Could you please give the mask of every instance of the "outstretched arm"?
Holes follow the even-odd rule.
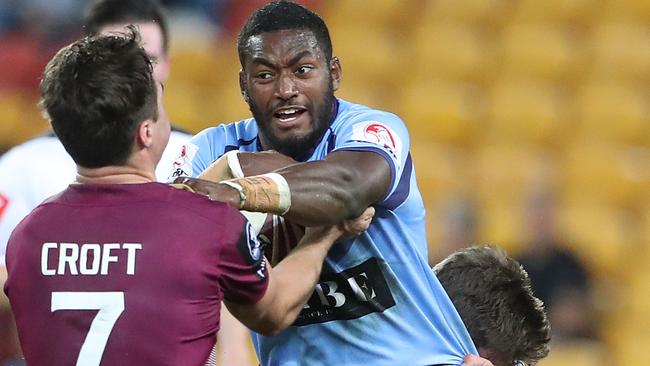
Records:
[[[293,165],[276,171],[287,180],[291,193],[291,208],[285,216],[291,221],[305,225],[329,225],[360,215],[364,209],[381,199],[388,191],[391,179],[391,174],[388,162],[381,156],[373,152],[351,151],[341,151],[332,153],[324,160]]]
[[[268,287],[263,297],[256,303],[251,305],[241,304],[225,301],[229,311],[240,321],[249,328],[261,334],[269,336],[274,335],[293,323],[312,293],[320,274],[324,259],[333,242],[349,230],[360,231],[367,229],[374,215],[374,208],[367,208],[362,215],[346,226],[342,225],[328,227],[308,228],[304,236],[297,247],[281,262],[275,267],[270,270]]]
[[[360,215],[365,208],[375,203],[387,193],[391,180],[391,173],[389,163],[377,153],[361,151],[339,151],[331,154],[324,160],[301,163],[296,163],[284,155],[269,152],[259,153],[237,153],[237,164],[243,175],[249,177],[272,171],[279,174],[286,180],[290,192],[291,204],[289,211],[284,215],[293,222],[307,226],[331,225]],[[234,190],[205,182],[200,182],[190,179],[184,179],[186,183],[199,193],[206,194],[215,200],[227,202],[237,207],[240,197]],[[220,159],[198,177],[215,182],[234,177],[225,159]]]

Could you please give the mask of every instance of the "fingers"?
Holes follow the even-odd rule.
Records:
[[[232,193],[227,191],[233,189],[221,184],[196,178],[184,177],[180,177],[175,179],[171,186],[181,189],[187,190],[197,194],[206,196],[213,201],[225,202],[234,206],[234,207],[238,207],[238,198],[234,199]]]
[[[357,219],[351,220],[346,221],[352,229],[360,234],[367,230],[374,216],[375,212],[374,207],[368,207]]]
[[[475,355],[468,355],[464,357],[464,360],[461,366],[495,366],[488,360]]]
[[[340,226],[343,233],[343,237],[348,238],[360,235],[367,230],[373,218],[376,210],[372,207],[367,207],[364,211],[360,216],[354,219],[344,221]]]
[[[351,239],[364,233],[370,225],[375,214],[375,209],[372,207],[367,207],[360,216],[354,219],[347,220],[338,225],[332,226],[307,228],[306,235],[322,235],[331,236],[335,239]]]
[[[181,185],[192,188],[196,193],[207,195],[209,195],[212,191],[211,187],[215,187],[216,183],[200,179],[187,177],[179,177],[174,180],[173,184],[177,185]]]

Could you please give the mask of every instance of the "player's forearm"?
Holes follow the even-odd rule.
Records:
[[[291,193],[291,208],[285,216],[296,223],[307,226],[331,225],[357,216],[366,208],[384,195],[390,182],[390,169],[385,159],[376,153],[357,151],[339,151],[331,154],[324,160],[299,163],[284,155],[274,152],[248,153],[239,152],[237,156],[239,165],[245,176],[267,173],[272,171],[280,174],[287,180]]]
[[[264,174],[299,163],[293,159],[285,155],[272,151],[249,153],[240,151],[237,155],[237,159],[241,169],[245,176],[250,176]]]
[[[272,271],[271,276],[273,289],[277,292],[268,314],[268,328],[264,330],[265,335],[274,335],[292,324],[312,294],[321,272],[323,261],[334,239],[333,237],[317,238],[305,237],[297,247],[279,264]]]
[[[236,169],[230,163],[226,164],[223,156],[202,174],[200,178],[209,178],[213,183],[181,178],[181,182],[198,193],[207,195],[213,200],[226,202],[247,211],[274,213],[285,216],[295,223],[305,226],[320,226],[331,225],[356,217],[362,213],[365,208],[375,203],[385,195],[391,183],[391,170],[386,160],[378,154],[371,152],[343,151],[330,154],[325,160],[294,164],[267,174],[250,176],[251,174],[267,170],[250,170],[252,165],[261,164],[271,168],[294,161],[278,153],[238,153],[235,161]],[[214,183],[227,176],[237,176],[231,173],[235,170],[243,172],[246,177],[222,182],[239,191],[239,197],[233,197],[234,192],[224,191],[220,185]]]
[[[252,176],[276,171],[281,171],[286,175],[290,176],[291,181],[290,186],[292,193],[293,208],[287,217],[299,224],[308,226],[332,224],[347,218],[350,211],[348,205],[351,201],[351,192],[343,189],[347,184],[345,175],[339,175],[329,174],[324,177],[319,173],[314,176],[315,170],[314,164],[319,166],[320,162],[309,163],[306,169],[295,164],[300,164],[292,159],[279,153],[245,153],[239,152],[238,157],[239,164],[245,176]],[[293,168],[286,169],[289,165]]]
[[[323,161],[316,161],[303,166],[296,166],[278,171],[288,182],[291,193],[291,207],[285,216],[291,221],[305,226],[330,225],[358,216],[370,203],[370,199],[365,198],[365,193],[360,190],[363,185],[357,183],[357,178],[345,170]]]
[[[333,239],[326,241],[318,240],[313,242],[302,239],[301,244],[297,247],[277,266],[269,271],[269,282],[265,294],[257,303],[250,305],[245,305],[224,301],[231,313],[246,326],[252,330],[265,336],[274,336],[293,323],[304,305],[308,300],[313,291],[318,279],[323,261]]]
[[[374,204],[384,196],[389,188],[391,177],[390,167],[384,158],[377,154],[370,152],[341,151],[332,153],[324,160],[298,164],[276,171],[286,179],[291,191],[291,208],[285,216],[292,221],[306,226],[329,225],[348,219],[356,217],[367,207]]]

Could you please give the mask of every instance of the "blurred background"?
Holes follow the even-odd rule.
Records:
[[[650,0],[312,0],[301,2],[322,14],[332,33],[334,53],[340,57],[344,72],[339,97],[400,114],[410,129],[418,180],[427,208],[431,264],[457,249],[476,243],[497,243],[522,262],[531,275],[536,291],[548,307],[554,338],[551,354],[541,366],[642,364],[649,354],[650,336]],[[247,0],[168,0],[171,41],[172,73],[165,89],[165,103],[172,121],[194,133],[207,127],[248,117],[250,113],[239,92],[237,74],[239,67],[235,43],[236,34],[251,11],[265,1]],[[80,19],[86,0],[0,0],[0,152],[48,130],[37,108],[39,79],[44,66],[56,50],[81,34]],[[15,356],[17,345],[0,328],[0,363]],[[4,172],[16,176],[21,172]]]

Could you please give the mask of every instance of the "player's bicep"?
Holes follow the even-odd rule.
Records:
[[[224,303],[232,315],[249,329],[259,332],[266,328],[269,316],[268,313],[273,309],[272,305],[275,300],[276,290],[273,285],[273,281],[269,278],[266,290],[262,296],[254,302],[242,302],[228,298],[224,298]],[[269,266],[268,262],[264,259],[266,266]]]
[[[380,150],[370,150],[344,150],[336,151],[327,156],[325,161],[340,169],[345,169],[344,173],[350,180],[350,184],[346,185],[356,190],[353,196],[363,200],[362,205],[366,207],[378,201],[387,195],[394,177],[394,169],[392,169],[388,158],[384,156]]]
[[[381,170],[382,178],[390,177],[390,181],[384,197],[388,196],[395,190],[406,167],[408,167],[410,138],[405,124],[400,118],[394,115],[385,113],[360,117],[358,121],[344,126],[338,133],[333,153],[348,151],[371,152],[383,158],[388,165],[388,174]],[[370,168],[366,171],[373,172]]]

